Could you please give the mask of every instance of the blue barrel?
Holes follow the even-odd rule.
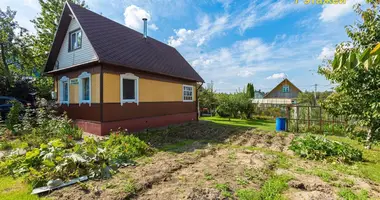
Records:
[[[282,118],[280,117],[281,118],[276,118],[276,131],[286,131],[286,118]]]

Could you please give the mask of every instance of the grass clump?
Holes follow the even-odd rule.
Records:
[[[233,197],[232,192],[232,191],[229,186],[229,185],[225,183],[226,184],[221,184],[219,183],[215,185],[215,188],[219,190],[220,191],[221,191],[222,196],[226,198],[231,198]]]
[[[277,200],[284,199],[281,194],[282,192],[288,188],[288,181],[291,180],[291,177],[283,175],[276,175],[274,176],[273,176],[264,183],[258,195],[257,199],[264,200]]]
[[[325,137],[308,134],[304,136],[296,138],[292,141],[289,148],[301,157],[309,159],[316,160],[330,159],[335,160],[346,163],[350,163],[354,161],[363,161],[363,152],[345,143],[330,140]]]
[[[369,191],[363,190],[362,190],[358,193],[356,193],[349,189],[345,188],[344,188],[340,190],[338,194],[342,199],[347,200],[364,200],[369,199],[368,192]]]
[[[239,200],[251,200],[258,199],[258,194],[257,196],[258,192],[256,190],[250,189],[241,189],[236,191],[236,196],[237,196]]]
[[[130,178],[129,180],[128,178],[126,185],[125,183],[124,191],[129,194],[135,194],[137,191],[137,189],[135,185],[135,181],[134,180]]]

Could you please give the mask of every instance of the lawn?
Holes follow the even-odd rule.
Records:
[[[28,200],[41,199],[36,195],[32,195],[30,194],[32,190],[32,186],[25,183],[22,178],[19,178],[15,179],[11,177],[7,176],[8,177],[0,177],[0,199],[3,200],[15,200],[13,199],[22,200]]]
[[[214,123],[228,125],[246,127],[250,127],[255,128],[266,131],[275,131],[275,121],[273,120],[252,119],[238,119],[232,118],[229,120],[228,118],[216,117],[201,117],[200,119],[202,120],[214,122]]]
[[[327,136],[329,139],[337,141],[346,143],[358,149],[360,149],[363,153],[364,162],[358,162],[351,166],[344,165],[338,164],[337,165],[332,167],[337,169],[340,171],[355,175],[373,180],[373,181],[380,182],[380,146],[378,145],[374,145],[373,144],[372,149],[369,150],[364,148],[363,144],[362,144],[355,140],[353,140],[347,137],[339,136]]]

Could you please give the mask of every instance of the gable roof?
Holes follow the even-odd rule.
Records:
[[[96,53],[99,62],[127,67],[133,69],[154,73],[201,82],[205,82],[200,76],[175,48],[158,41],[150,37],[144,38],[142,34],[125,26],[111,20],[73,3],[66,3],[63,11],[50,54],[47,61],[44,72],[48,72],[53,70],[59,52],[71,20],[70,13],[74,16],[87,36]]]
[[[291,85],[299,91],[297,92],[302,92],[299,88],[294,85],[291,81],[286,78],[285,79],[275,86],[270,92],[266,93],[264,97],[262,98],[265,98],[271,93],[279,86],[286,81],[290,84],[288,85]]]

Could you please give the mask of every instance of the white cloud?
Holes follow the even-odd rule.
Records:
[[[174,47],[178,47],[185,43],[188,45],[193,46],[199,47],[205,44],[205,42],[212,38],[215,34],[219,34],[224,30],[226,25],[228,21],[228,16],[226,16],[216,17],[214,21],[211,21],[209,16],[205,15],[201,20],[199,24],[199,28],[195,30],[188,30],[184,28],[182,28],[178,30],[174,30],[175,36],[170,36],[168,40],[168,44]]]
[[[41,9],[38,0],[24,0],[20,1],[10,0],[1,0],[0,3],[0,9],[4,11],[5,10],[9,7],[13,10],[17,11],[17,13],[15,19],[19,24],[20,26],[25,28],[35,35],[36,31],[34,27],[34,24],[29,21],[33,19],[34,19],[40,11]]]
[[[287,75],[284,73],[274,73],[276,74],[272,74],[272,75],[267,77],[266,79],[268,80],[275,79],[283,79],[287,78]]]
[[[351,12],[353,12],[353,5],[357,4],[358,3],[363,3],[366,1],[364,0],[346,0],[346,3],[344,4],[327,4],[323,5],[323,9],[320,15],[319,19],[324,22],[331,22],[335,21],[340,18],[350,13]]]
[[[159,28],[158,29],[157,25],[153,24],[149,24],[151,25],[148,25],[148,28],[152,30],[157,31]]]
[[[230,4],[234,1],[232,0],[216,0],[220,3],[221,3],[224,9],[228,9],[230,6]]]
[[[254,75],[254,71],[252,70],[240,70],[237,75],[237,76],[244,77],[249,77]]]
[[[324,46],[326,47],[323,47],[321,52],[318,57],[319,60],[330,59],[334,56],[335,50],[335,49],[329,46]]]
[[[183,29],[175,30],[174,31],[176,35],[177,36],[170,36],[168,42],[168,44],[174,47],[177,47],[181,45],[184,41],[193,37],[194,31],[190,30],[185,30],[187,29],[181,28]]]
[[[143,22],[142,18],[147,18],[148,22],[148,28],[152,30],[158,30],[158,27],[154,24],[150,23],[151,17],[151,15],[145,10],[141,8],[134,5],[131,5],[125,8],[124,16],[124,19],[125,25],[137,31],[143,32]]]

